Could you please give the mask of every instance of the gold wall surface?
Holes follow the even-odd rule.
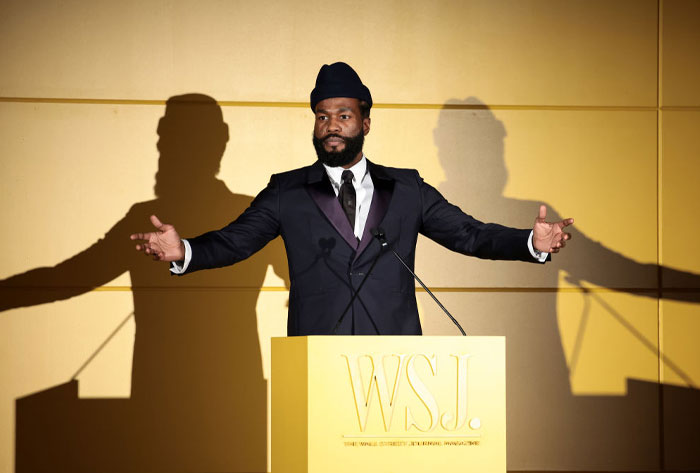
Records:
[[[308,96],[320,65],[342,60],[354,66],[376,100],[365,150],[370,159],[383,165],[414,168],[450,200],[478,218],[529,229],[541,203],[547,205],[549,218],[576,217],[571,244],[545,266],[479,260],[458,256],[420,237],[415,268],[470,334],[507,336],[508,469],[512,471],[643,471],[700,469],[693,419],[698,419],[700,358],[694,339],[700,315],[700,253],[692,238],[697,234],[700,106],[698,2],[690,0],[562,1],[555,0],[375,1],[343,6],[314,1],[147,1],[102,2],[5,0],[0,19],[0,235],[0,416],[0,473],[48,468],[70,471],[269,471],[270,337],[285,335],[288,279],[285,251],[279,239],[240,265],[178,278],[133,250],[128,234],[149,229],[148,215],[154,213],[189,236],[226,224],[240,213],[274,173],[314,162]],[[417,298],[425,335],[455,334],[455,329],[423,291]],[[165,102],[186,93],[192,104]]]
[[[662,143],[661,190],[662,197],[660,234],[661,238],[661,259],[664,269],[661,274],[662,291],[665,297],[660,303],[660,342],[663,359],[661,377],[664,383],[664,398],[663,409],[664,417],[665,455],[669,469],[682,470],[689,467],[698,468],[698,462],[689,454],[700,441],[700,434],[689,427],[700,411],[700,404],[682,388],[690,385],[697,388],[700,377],[700,351],[693,335],[697,333],[700,316],[697,300],[700,296],[695,278],[687,275],[700,273],[700,256],[693,251],[687,252],[682,251],[687,236],[696,234],[700,229],[697,217],[700,213],[700,193],[696,177],[700,171],[700,138],[697,132],[700,122],[700,112],[696,107],[678,108],[662,112]],[[693,95],[687,94],[688,103],[693,103]]]
[[[79,2],[6,0],[2,22],[4,45],[0,65],[5,72],[0,82],[3,95],[19,96],[154,99],[179,92],[204,91],[220,100],[306,101],[320,64],[341,59],[351,62],[383,103],[441,103],[466,91],[492,104],[518,104],[655,106],[655,82],[643,79],[656,77],[656,2],[648,0],[591,1],[584,4],[552,0],[464,1],[361,1],[342,11],[342,21],[336,6],[320,1],[257,2],[247,1],[128,1],[111,4]]]
[[[662,89],[664,106],[700,106],[700,91],[697,84],[700,80],[700,50],[697,46],[700,42],[700,3],[694,0],[664,0],[663,21]]]

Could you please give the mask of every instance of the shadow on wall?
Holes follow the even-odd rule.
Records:
[[[700,436],[696,427],[700,422],[700,390],[628,379],[626,396],[577,396],[572,394],[557,318],[557,292],[552,292],[498,294],[498,305],[511,298],[510,307],[518,307],[517,312],[490,306],[484,316],[470,318],[469,335],[507,335],[507,454],[509,470],[683,470],[700,468]],[[484,216],[490,221],[527,228],[541,203],[548,205],[548,221],[561,219],[548,203],[513,199],[502,195],[508,176],[504,158],[505,128],[486,105],[474,98],[449,101],[441,113],[434,137],[447,180],[439,189],[449,200],[477,217]],[[673,280],[674,286],[696,289],[661,292],[663,298],[699,303],[700,276],[650,264],[638,263],[592,240],[574,226],[572,243],[561,256],[555,255],[545,271],[533,271],[530,265],[509,265],[506,271],[502,265],[491,262],[483,264],[473,259],[456,261],[451,254],[441,251],[430,255],[431,262],[424,261],[422,266],[451,267],[463,264],[466,272],[476,269],[483,281],[494,281],[501,287],[557,287],[559,270],[566,270],[571,282],[580,287],[584,281],[615,290],[623,283],[631,288],[656,287],[660,269],[665,280]],[[649,340],[597,294],[583,289],[587,302],[582,316],[570,370],[575,369],[592,301],[598,304],[654,356],[658,356],[656,340]],[[681,368],[665,357],[660,361],[669,370],[692,386],[692,382]],[[640,297],[659,298],[659,292],[628,291]]]
[[[196,235],[226,224],[250,205],[252,197],[233,193],[216,177],[229,136],[220,108],[213,98],[197,94],[170,97],[158,126],[159,165],[155,185],[155,200],[134,204],[126,215],[92,246],[54,267],[35,269],[0,282],[3,295],[0,310],[52,302],[85,293],[108,282],[129,270],[134,296],[135,335],[131,399],[77,399],[77,380],[16,400],[16,472],[57,471],[88,472],[169,471],[267,471],[266,412],[266,389],[257,332],[256,302],[269,264],[289,285],[285,253],[279,238],[253,257],[232,267],[195,273],[185,278],[170,276],[164,263],[154,263],[136,251],[128,235],[151,225],[148,219],[152,214],[175,224],[182,235]]]
[[[16,468],[18,472],[55,471],[87,472],[166,471],[266,471],[266,391],[256,324],[256,303],[268,264],[288,283],[285,254],[279,238],[251,258],[232,267],[195,273],[183,278],[171,277],[162,263],[155,264],[135,251],[128,235],[149,225],[148,216],[155,213],[164,221],[176,223],[182,235],[195,235],[224,224],[247,208],[252,197],[232,193],[216,177],[229,133],[214,99],[194,94],[170,98],[158,127],[160,160],[155,186],[156,200],[136,204],[97,244],[52,268],[38,268],[0,282],[0,311],[60,300],[85,293],[129,270],[133,287],[136,334],[130,399],[78,399],[76,380],[16,401]],[[698,421],[700,417],[700,391],[629,379],[626,396],[573,396],[568,377],[577,364],[578,342],[568,368],[557,323],[557,293],[530,293],[498,294],[496,305],[515,298],[518,312],[491,308],[487,316],[470,320],[470,335],[507,335],[508,468],[512,470],[643,470],[700,468]],[[507,177],[504,159],[505,129],[489,109],[476,99],[448,102],[434,133],[448,181],[439,189],[455,204],[497,222],[523,227],[522,216],[530,223],[540,203],[504,197],[503,192]],[[637,263],[588,238],[574,227],[574,244],[540,271],[531,270],[535,266],[476,261],[440,251],[430,255],[432,267],[478,266],[480,277],[506,287],[557,287],[559,270],[565,270],[578,286],[584,281],[615,289],[622,280],[632,287],[655,287],[659,269],[679,287],[700,288],[698,275]],[[656,355],[656,340],[648,340],[600,297],[599,304],[643,345]],[[662,297],[698,303],[697,292],[663,292]],[[688,378],[683,369],[664,357],[661,362],[683,380]],[[659,297],[655,291],[635,292],[639,297]],[[586,313],[582,314],[580,332],[585,332]],[[585,296],[590,301],[600,296],[592,291]],[[231,287],[247,287],[251,291],[232,291]],[[551,220],[559,218],[549,205]],[[451,105],[469,110],[449,110]]]

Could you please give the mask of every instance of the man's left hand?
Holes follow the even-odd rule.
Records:
[[[571,239],[571,234],[563,231],[564,228],[574,223],[574,218],[565,219],[559,222],[550,223],[545,221],[546,215],[546,205],[540,205],[539,214],[535,221],[533,229],[533,244],[534,248],[542,252],[557,253],[566,245],[566,241]]]

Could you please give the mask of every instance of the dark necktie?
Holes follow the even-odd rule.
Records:
[[[356,207],[356,194],[355,189],[352,183],[353,175],[352,171],[348,170],[344,170],[341,177],[342,183],[339,190],[338,198],[354,232]]]

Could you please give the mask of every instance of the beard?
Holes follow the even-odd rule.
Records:
[[[344,166],[351,163],[362,150],[364,139],[364,134],[362,130],[355,136],[347,137],[336,134],[331,134],[321,139],[313,135],[313,143],[319,161],[328,166],[333,167]],[[323,145],[325,138],[335,137],[343,139],[345,146],[341,151],[326,151]]]

